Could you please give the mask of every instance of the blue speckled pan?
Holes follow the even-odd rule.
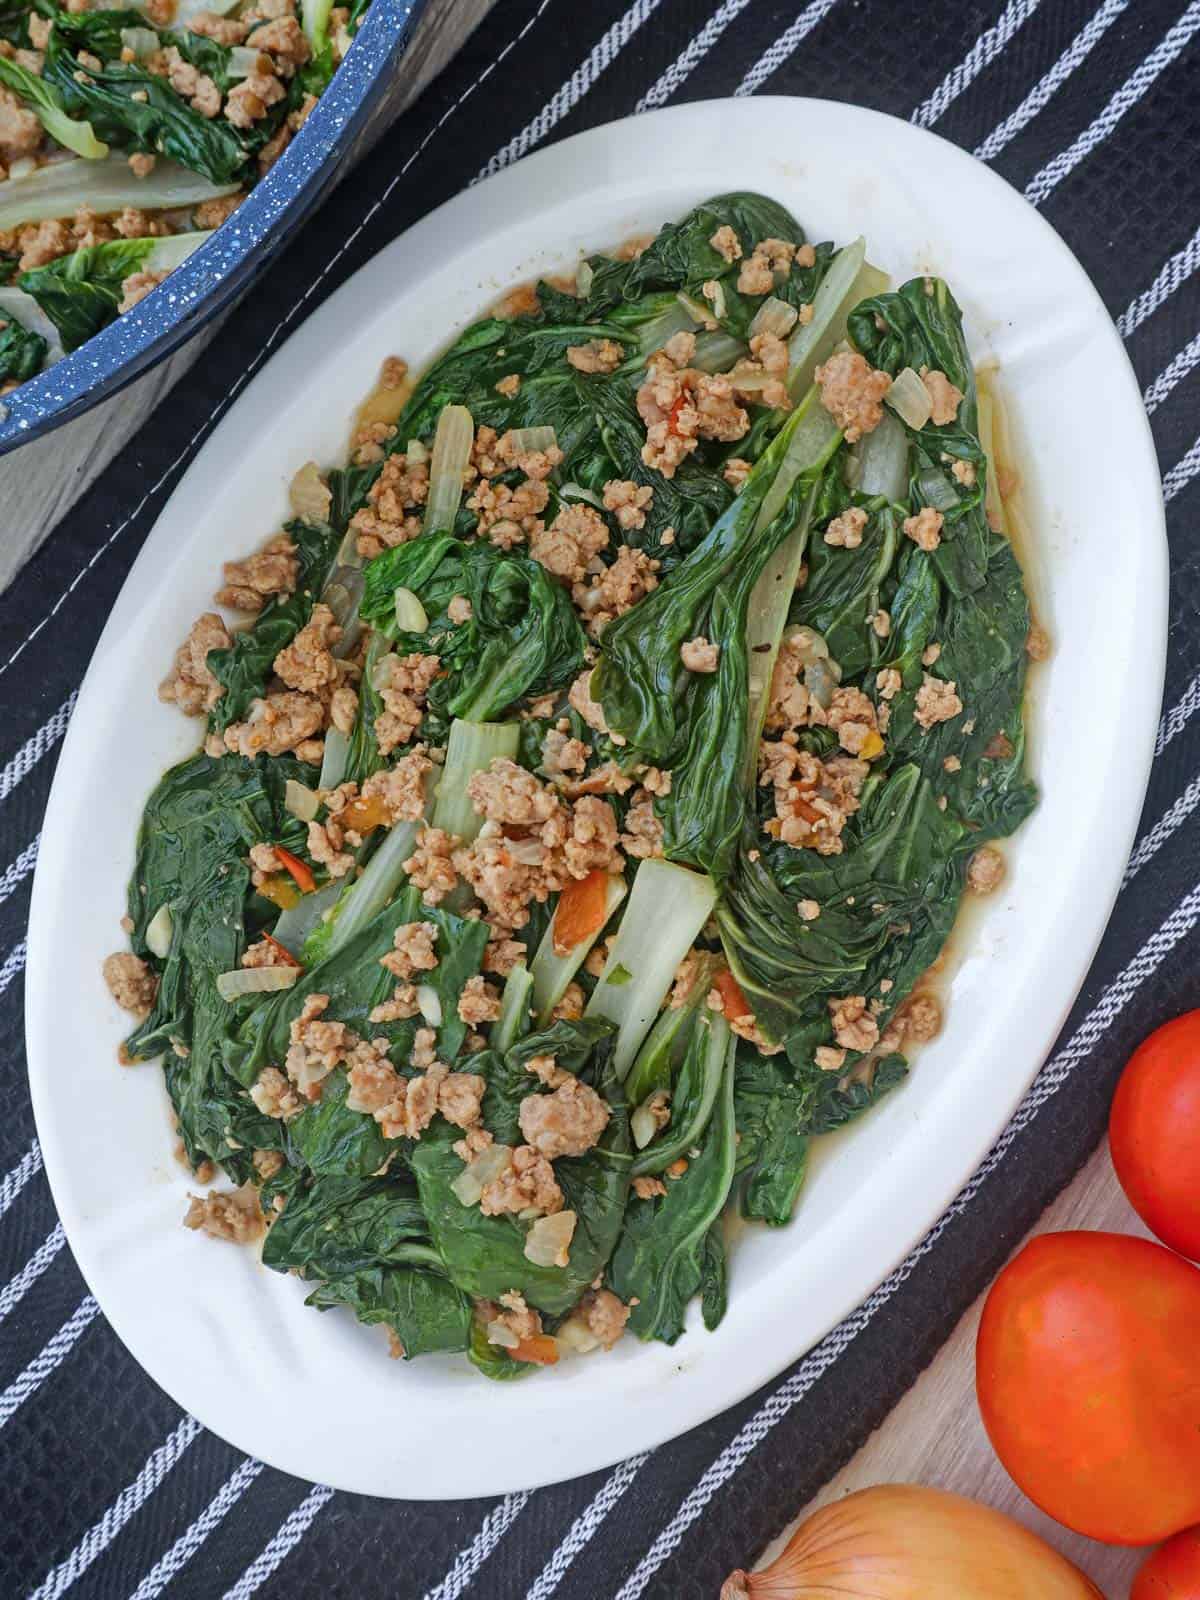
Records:
[[[181,345],[206,322],[242,294],[317,205],[359,143],[426,4],[426,0],[374,0],[352,48],[305,125],[277,163],[216,235],[178,267],[160,289],[47,371],[26,382],[0,405],[0,455],[42,434],[109,397]]]

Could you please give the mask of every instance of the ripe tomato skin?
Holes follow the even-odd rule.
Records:
[[[1200,1010],[1194,1010],[1158,1028],[1134,1053],[1120,1080],[1110,1114],[1110,1149],[1119,1180],[1132,1206],[1155,1235],[1171,1248],[1192,1259],[1200,1259]]]
[[[1138,1572],[1131,1593],[1130,1600],[1200,1600],[1200,1528],[1193,1528],[1176,1535],[1151,1556]]]
[[[1100,1232],[1067,1232],[1034,1237],[1003,1270],[988,1294],[977,1339],[976,1388],[984,1424],[1000,1460],[1021,1489],[1047,1513],[1075,1531],[1105,1542],[1135,1545],[1155,1543],[1200,1520],[1200,1272],[1159,1245],[1141,1239]]]

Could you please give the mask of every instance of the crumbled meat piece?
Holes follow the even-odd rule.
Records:
[[[824,541],[827,545],[849,549],[856,549],[861,545],[863,532],[869,519],[865,510],[853,506],[830,522],[824,534]]]
[[[820,402],[834,418],[848,442],[853,443],[876,427],[882,419],[882,400],[892,385],[888,373],[872,369],[862,355],[856,352],[843,351],[833,354],[826,363],[816,369],[815,378],[820,387]]]
[[[499,1297],[501,1306],[508,1308],[493,1319],[521,1342],[542,1335],[542,1324],[540,1314],[528,1306],[520,1293],[514,1290]]]
[[[285,1062],[287,1075],[308,1099],[320,1098],[320,1083],[340,1062],[345,1061],[360,1041],[357,1035],[344,1023],[323,1021],[323,1015],[330,1003],[330,995],[315,992],[306,997],[299,1015],[290,1023],[289,1036],[290,1042]]]
[[[547,878],[551,887],[558,887],[568,876],[579,880],[598,868],[612,873],[620,871],[623,863],[617,849],[618,835],[615,815],[607,800],[597,796],[585,795],[574,801],[569,811],[560,811],[543,826],[541,837],[547,851],[546,864]]]
[[[869,770],[867,763],[847,756],[834,756],[823,761],[789,743],[763,741],[760,747],[760,782],[773,785],[776,816],[763,826],[769,834],[796,848],[812,848],[822,855],[840,854],[844,848],[841,836],[847,819],[859,809],[858,796]]]
[[[640,529],[645,525],[646,509],[653,499],[653,489],[649,486],[639,486],[631,480],[612,479],[603,486],[603,503],[606,510],[614,513],[620,527],[626,530]]]
[[[376,1023],[386,1023],[410,1019],[420,1013],[420,1005],[415,985],[409,983],[400,983],[395,986],[391,997],[375,1006],[369,1014],[369,1020]]]
[[[602,705],[591,696],[590,689],[592,670],[589,666],[573,682],[568,694],[568,702],[579,714],[588,725],[600,734],[607,734],[613,739],[613,743],[619,745],[625,742],[621,736],[611,734],[605,719]]]
[[[870,1049],[879,1039],[878,1024],[869,1009],[866,998],[860,994],[828,1000],[835,1038],[838,1045],[847,1050],[862,1052]]]
[[[717,671],[720,653],[720,646],[709,642],[703,635],[687,641],[680,646],[680,658],[684,667],[691,672],[709,674]]]
[[[502,977],[507,976],[515,966],[524,964],[527,958],[526,948],[523,943],[510,937],[512,930],[500,923],[490,923],[491,932],[483,957],[483,969]]]
[[[188,102],[194,110],[206,118],[213,119],[221,109],[221,92],[212,78],[202,73],[182,56],[177,48],[170,46],[161,52],[161,58],[170,86]]]
[[[696,344],[696,335],[690,331],[679,331],[670,337],[663,347],[663,354],[677,367],[682,369],[690,365],[694,356]]]
[[[45,265],[77,247],[63,222],[56,220],[47,220],[20,228],[17,238],[17,247],[19,251],[18,270],[24,272]],[[14,98],[7,89],[0,88],[0,150],[4,149],[4,130],[8,122],[7,101]],[[21,112],[29,117],[36,129],[39,143],[42,135],[40,122],[32,113]]]
[[[296,1115],[304,1109],[306,1102],[297,1092],[286,1076],[277,1067],[269,1066],[261,1071],[257,1080],[250,1090],[251,1100],[260,1113],[269,1117],[286,1120]]]
[[[964,705],[956,692],[956,683],[951,680],[942,680],[925,673],[920,687],[917,692],[915,706],[915,719],[926,732],[936,724],[949,720],[961,714]]]
[[[954,773],[960,771],[962,764],[960,758],[952,754],[947,756],[943,760],[943,769],[948,773]]]
[[[730,457],[723,465],[722,474],[726,482],[738,492],[742,488],[752,469],[752,463],[740,457]]]
[[[839,686],[834,692],[826,716],[828,726],[837,732],[840,747],[850,754],[868,759],[878,754],[882,747],[878,732],[875,706],[863,692],[855,688]]]
[[[260,1149],[253,1152],[252,1161],[257,1176],[264,1183],[273,1178],[286,1164],[284,1156],[281,1151],[264,1149]]]
[[[456,625],[461,625],[471,620],[474,614],[472,603],[466,596],[454,595],[447,606],[447,615],[450,622]]]
[[[902,675],[896,667],[887,667],[879,670],[876,674],[876,687],[879,698],[884,701],[889,701],[901,692],[903,685]]]
[[[788,369],[788,355],[786,342],[778,336],[770,333],[762,333],[750,338],[750,349],[763,371],[775,377],[785,376]]]
[[[984,845],[973,853],[969,864],[967,874],[967,883],[969,888],[979,894],[988,894],[994,891],[1003,880],[1005,873],[1005,861],[1001,852],[991,845]]]
[[[551,573],[569,583],[581,583],[593,557],[609,543],[609,530],[600,514],[588,504],[582,502],[563,505],[549,528],[538,527],[529,538],[529,554]]]
[[[561,1020],[574,1021],[582,1017],[585,1003],[585,995],[580,985],[573,981],[567,987],[557,1005],[551,1011],[551,1021]]]
[[[951,465],[952,476],[965,487],[970,488],[975,487],[977,479],[977,469],[973,462],[962,460],[955,460]]]
[[[248,29],[246,22],[236,18],[227,18],[210,11],[201,12],[190,18],[188,25],[189,31],[213,39],[220,44],[230,46],[242,44],[245,40]]]
[[[925,506],[915,515],[904,520],[903,531],[922,551],[931,552],[937,549],[941,541],[941,531],[944,521],[942,513],[931,507]]]
[[[646,791],[638,791],[627,810],[619,842],[626,855],[637,860],[662,857],[664,849],[664,827],[654,810],[652,797]]]
[[[919,373],[931,401],[931,419],[934,424],[940,426],[954,423],[957,417],[958,409],[964,397],[963,392],[952,383],[941,370],[922,368]]]
[[[274,70],[285,78],[289,78],[310,59],[311,51],[308,41],[296,17],[289,15],[265,22],[255,27],[245,41],[249,48],[269,54],[273,58]]]
[[[286,949],[273,939],[265,936],[246,947],[240,961],[241,968],[252,969],[297,966],[295,959],[290,957]]]
[[[354,855],[341,849],[346,837],[346,832],[336,817],[330,816],[323,823],[313,820],[308,823],[307,842],[308,852],[314,862],[325,866],[331,878],[342,878],[355,867]]]
[[[492,822],[520,826],[541,825],[560,810],[561,803],[557,795],[538,780],[534,774],[505,758],[494,758],[486,769],[475,772],[468,781],[467,792],[476,813]]]
[[[515,489],[503,484],[495,484],[485,478],[480,481],[466,503],[468,508],[477,514],[476,532],[481,537],[485,535],[498,547],[506,550],[539,534],[545,527],[540,515],[548,503],[549,491],[545,482],[527,476]]]
[[[537,1078],[550,1089],[554,1089],[571,1077],[570,1073],[558,1067],[554,1054],[540,1054],[530,1057],[525,1064],[525,1070]]]
[[[359,704],[357,692],[348,685],[343,684],[333,690],[329,707],[329,718],[331,726],[348,738],[352,733],[357,719]]]
[[[942,1021],[941,1007],[932,994],[918,992],[906,1003],[901,1014],[905,1040],[912,1043],[928,1042],[940,1032]]]
[[[847,1053],[846,1049],[823,1045],[817,1047],[814,1052],[814,1063],[819,1070],[826,1071],[840,1071],[844,1065]]]
[[[146,962],[130,952],[117,952],[106,957],[102,968],[104,980],[113,998],[120,1007],[138,1017],[149,1015],[156,999],[159,979]]]
[[[566,786],[565,792],[573,798],[583,794],[624,794],[634,787],[634,779],[621,771],[614,761],[608,760],[601,764],[589,775]],[[616,744],[624,743],[623,738],[611,736]]]
[[[439,656],[416,653],[401,657],[393,656],[384,658],[388,665],[386,676],[380,676],[376,685],[385,708],[375,720],[375,734],[381,753],[386,755],[399,745],[408,743],[420,728],[427,690],[442,669]]]
[[[249,859],[252,869],[252,882],[255,887],[260,887],[266,878],[283,870],[282,863],[274,847],[266,843],[257,843],[250,848]]]
[[[381,389],[395,391],[402,388],[409,371],[407,360],[395,355],[390,355],[383,361],[380,373],[379,385]]]
[[[767,728],[774,731],[804,726],[808,717],[810,698],[804,679],[805,664],[809,657],[808,638],[803,632],[789,634],[782,640],[773,671],[769,694],[766,722]]]
[[[121,284],[122,297],[117,311],[122,314],[132,309],[150,294],[169,274],[165,271],[140,271],[126,277]]]
[[[324,725],[324,709],[321,701],[311,696],[289,691],[252,700],[248,721],[229,725],[224,732],[224,744],[229,751],[249,757],[262,753],[271,756],[277,756],[293,750],[303,758],[313,759],[306,749]]]
[[[365,465],[381,462],[385,455],[383,446],[395,436],[396,430],[394,425],[381,421],[370,421],[361,424],[355,431],[352,442],[354,448],[353,459],[355,465]],[[350,525],[357,526],[357,516]]]
[[[131,206],[126,206],[117,217],[113,225],[115,233],[122,238],[135,239],[158,236],[164,236],[170,232],[166,224],[151,218],[147,212]]]
[[[469,1026],[496,1021],[499,1017],[501,1005],[499,991],[481,976],[477,975],[470,978],[464,986],[459,998],[457,1009],[459,1018]]]
[[[494,1137],[489,1131],[477,1124],[467,1129],[463,1138],[455,1142],[453,1150],[467,1165],[480,1153],[494,1144]]]
[[[283,83],[274,74],[253,71],[230,90],[224,109],[225,118],[236,128],[247,130],[257,121],[264,117],[268,108],[282,100],[286,93]]]
[[[198,715],[208,711],[222,695],[223,687],[207,667],[207,655],[211,650],[231,648],[232,639],[222,619],[215,613],[205,613],[194,624],[187,638],[177,652],[171,673],[159,687],[158,693],[161,700],[175,703],[185,715]]]
[[[284,152],[291,140],[292,134],[289,124],[285,122],[280,126],[269,140],[259,149],[256,160],[259,173],[265,175]]]
[[[606,1127],[611,1113],[607,1104],[594,1089],[572,1076],[549,1095],[529,1095],[520,1103],[519,1120],[522,1133],[530,1145],[551,1161],[562,1156],[579,1156],[594,1146]]]
[[[680,1157],[665,1169],[667,1178],[675,1180],[683,1176],[687,1169],[689,1164],[688,1160],[684,1157]]]
[[[648,433],[641,455],[645,464],[671,479],[681,461],[698,447],[699,439],[716,439],[728,442],[741,438],[749,429],[749,416],[737,403],[729,374],[710,375],[692,368],[677,369],[663,351],[649,357],[646,380],[637,391],[637,408]]]
[[[739,271],[736,285],[739,293],[751,295],[765,295],[770,293],[774,286],[774,275],[769,261],[765,255],[760,255],[757,251],[750,257],[744,261]]]
[[[501,471],[517,469],[528,478],[539,482],[545,480],[554,468],[563,461],[563,451],[555,445],[539,450],[531,450],[518,447],[511,429],[499,437],[495,444],[495,458]]]
[[[820,915],[820,905],[816,900],[809,898],[800,900],[797,904],[797,912],[803,921],[810,922],[817,920]]]
[[[424,903],[431,906],[439,904],[459,881],[451,858],[459,840],[444,830],[424,827],[417,838],[413,855],[403,863],[403,869],[408,875],[412,884],[421,889]]]
[[[667,1194],[666,1184],[659,1178],[642,1175],[633,1178],[632,1188],[635,1196],[640,1199],[648,1199]]]
[[[550,777],[584,771],[591,748],[582,741],[556,729],[549,729],[544,737],[542,744],[542,770]]]
[[[484,1187],[480,1201],[480,1211],[486,1216],[531,1211],[544,1215],[555,1214],[563,1209],[564,1199],[550,1162],[538,1151],[528,1144],[514,1148],[511,1164],[498,1176]]]
[[[722,224],[709,239],[710,244],[729,265],[740,259],[743,253],[741,244],[735,231],[730,224]]]
[[[589,1330],[606,1350],[611,1349],[622,1335],[632,1307],[625,1304],[617,1296],[607,1289],[591,1289],[580,1299],[579,1308]]]
[[[238,208],[246,197],[244,192],[203,202],[195,208],[192,218],[194,227],[199,230],[215,229],[223,224]],[[131,165],[138,157],[130,156]],[[154,157],[144,158],[153,161]],[[139,176],[147,175],[139,172]]]
[[[921,660],[923,666],[933,666],[941,656],[941,644],[935,641],[926,646],[922,653]]]
[[[387,809],[389,827],[400,821],[416,821],[422,816],[426,803],[426,776],[434,767],[424,745],[418,745],[389,768],[385,768],[371,775],[362,786],[363,800],[379,799]]]
[[[466,1130],[480,1122],[482,1097],[486,1089],[486,1081],[481,1075],[459,1072],[450,1072],[440,1080],[438,1087],[438,1110],[449,1123]]]
[[[612,374],[624,359],[624,348],[612,339],[602,338],[590,340],[581,345],[569,346],[566,351],[566,358],[575,369],[585,374]]]
[[[1044,628],[1035,623],[1030,627],[1026,640],[1026,653],[1032,661],[1039,662],[1047,660],[1051,652],[1051,642],[1048,634]]]
[[[515,398],[521,387],[521,376],[517,373],[512,373],[499,380],[495,385],[496,392],[509,399]]]
[[[273,663],[274,672],[289,688],[318,696],[338,682],[338,669],[331,650],[340,640],[342,631],[329,607],[322,602],[314,606],[309,620],[297,633],[290,644],[277,654]]]
[[[233,1191],[211,1193],[204,1197],[191,1195],[183,1223],[189,1229],[202,1231],[211,1237],[241,1244],[256,1241],[265,1232],[265,1220],[262,1213],[257,1189],[251,1182]]]
[[[880,608],[874,614],[871,620],[872,628],[877,637],[884,639],[889,638],[891,631],[891,618],[889,613],[886,609]]]
[[[573,602],[585,616],[589,630],[597,636],[609,622],[629,609],[657,586],[660,562],[647,556],[643,550],[622,545],[612,565],[602,568],[589,583],[576,583],[572,589]]]

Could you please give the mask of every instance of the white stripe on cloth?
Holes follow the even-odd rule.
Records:
[[[1197,333],[1185,348],[1177,354],[1159,376],[1144,392],[1143,401],[1148,414],[1152,414],[1163,402],[1171,392],[1200,362],[1200,333]]]
[[[234,1472],[200,1515],[145,1575],[131,1595],[129,1600],[154,1600],[200,1548],[263,1469],[263,1462],[248,1457]]]
[[[742,1428],[705,1472],[613,1599],[636,1600],[714,1495],[733,1476],[752,1451],[795,1406],[870,1322],[931,1250],[952,1221],[966,1210],[1016,1139],[1098,1043],[1137,992],[1200,921],[1200,888],[1199,884],[1186,895],[1128,965],[1106,989],[1064,1048],[1045,1066],[990,1154],[929,1234],[861,1307],[824,1339]]]
[[[450,1571],[440,1583],[426,1593],[423,1600],[458,1600],[470,1584],[483,1563],[495,1548],[530,1498],[529,1492],[523,1491],[507,1495],[489,1511],[473,1541],[459,1553]]]
[[[65,1234],[61,1223],[57,1223],[42,1244],[26,1264],[0,1291],[0,1323],[6,1319],[33,1285],[51,1265],[65,1245]]]
[[[489,160],[476,177],[475,182],[494,174],[526,154],[552,130],[588,92],[597,78],[611,63],[633,35],[657,9],[662,0],[636,0],[622,16],[610,26],[590,53],[530,122]]]
[[[39,834],[0,875],[0,904],[12,895],[32,870],[36,862],[40,838]]]
[[[801,43],[829,12],[836,0],[815,0],[798,15],[787,29],[750,68],[734,92],[735,97],[749,96],[758,92],[765,81],[787,61]]]
[[[1010,0],[995,24],[980,35],[966,57],[948,74],[934,91],[912,114],[910,120],[923,127],[931,127],[979,75],[1003,50],[1021,25],[1037,10],[1041,0]]]
[[[1062,85],[1086,58],[1114,20],[1128,9],[1130,0],[1105,0],[1103,4],[1054,64],[1011,114],[1002,120],[974,151],[977,158],[989,162],[1039,114]]]
[[[1153,827],[1141,840],[1131,856],[1125,872],[1122,887],[1126,886],[1141,869],[1192,814],[1200,802],[1200,776],[1192,780],[1183,794],[1178,797]]]
[[[22,1191],[27,1182],[42,1170],[42,1157],[39,1142],[35,1139],[15,1167],[8,1172],[0,1183],[0,1217],[3,1217]],[[24,945],[17,947],[23,951]]]
[[[0,771],[0,802],[4,801],[49,750],[63,737],[78,696],[78,690],[74,690],[55,712],[20,748]]]
[[[233,1587],[226,1592],[222,1600],[246,1600],[268,1579],[303,1536],[319,1512],[335,1492],[326,1485],[315,1485],[306,1497],[291,1513],[260,1554]]]
[[[1155,746],[1155,758],[1160,755],[1168,743],[1180,733],[1190,719],[1200,708],[1200,675],[1196,675],[1181,697],[1169,711],[1164,713],[1160,723]]]
[[[186,1415],[165,1441],[150,1454],[135,1480],[126,1486],[65,1560],[54,1568],[28,1600],[57,1600],[92,1565],[161,1483],[201,1432],[200,1424]]]
[[[639,113],[662,106],[673,96],[731,23],[749,4],[751,0],[723,0],[723,2],[680,54],[636,103],[634,112]]]
[[[1200,26],[1200,0],[1193,0],[1160,42],[1109,100],[1105,107],[1078,136],[1068,149],[1058,155],[1031,179],[1025,190],[1026,198],[1036,205],[1042,204],[1065,177],[1111,134],[1124,115],[1139,102],[1161,73],[1177,59]]]
[[[20,1407],[60,1365],[99,1313],[99,1306],[92,1296],[88,1295],[50,1341],[13,1382],[0,1395],[0,1429],[6,1424]]]
[[[588,1543],[604,1519],[633,1482],[642,1465],[649,1459],[650,1452],[643,1452],[622,1462],[612,1473],[599,1492],[574,1522],[566,1537],[554,1552],[526,1594],[525,1600],[546,1600],[555,1590],[576,1556]]]
[[[9,953],[0,967],[0,996],[2,996],[14,980],[24,969],[27,957],[27,943],[22,939]]]
[[[1164,477],[1162,482],[1164,501],[1168,503],[1200,472],[1200,437],[1198,437],[1186,454]]]
[[[1134,299],[1117,320],[1116,326],[1123,338],[1127,338],[1173,294],[1200,266],[1200,228],[1187,243],[1166,262],[1148,289]]]

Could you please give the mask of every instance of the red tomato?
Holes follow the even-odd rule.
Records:
[[[1200,1521],[1200,1271],[1151,1241],[1107,1233],[1067,1232],[1036,1237],[1004,1269],[989,1292],[977,1339],[977,1392],[984,1424],[1001,1461],[1022,1490],[1048,1514],[1081,1534],[1115,1544],[1152,1544]]]
[[[1190,1258],[1200,1260],[1200,1009],[1159,1027],[1135,1052],[1121,1078],[1111,1110],[1109,1131],[1112,1160],[1128,1199],[1148,1227],[1169,1247]]]
[[[1129,1600],[1200,1600],[1200,1528],[1194,1528],[1176,1535],[1154,1553],[1138,1572]]]

